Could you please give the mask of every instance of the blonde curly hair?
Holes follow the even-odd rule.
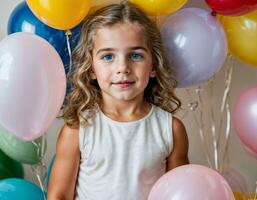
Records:
[[[149,102],[173,114],[181,106],[181,102],[174,93],[174,89],[176,85],[174,73],[172,72],[165,54],[160,33],[156,25],[136,6],[127,2],[120,2],[122,3],[109,5],[89,14],[84,20],[79,41],[77,46],[73,52],[73,69],[69,76],[73,89],[67,98],[67,103],[64,107],[62,117],[65,121],[67,125],[78,127],[80,123],[84,126],[87,126],[88,120],[94,116],[101,100],[101,92],[96,80],[91,80],[90,75],[92,68],[93,36],[100,28],[107,26],[111,26],[118,23],[127,22],[140,27],[143,31],[148,42],[147,43],[153,58],[153,63],[156,69],[156,77],[150,79],[144,93],[144,98]],[[84,113],[88,113],[85,117]]]

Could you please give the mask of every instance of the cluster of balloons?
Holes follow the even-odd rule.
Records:
[[[235,56],[249,64],[257,66],[257,42],[257,12],[253,10],[257,9],[257,0],[251,0],[241,1],[237,0],[206,0],[207,5],[214,11],[212,12],[197,8],[188,8],[182,9],[174,14],[169,15],[161,27],[161,31],[164,43],[171,66],[176,74],[178,82],[178,87],[185,88],[199,85],[208,81],[218,72],[223,65],[228,51]],[[219,16],[216,17],[216,12]]]
[[[42,137],[59,112],[65,96],[66,84],[66,75],[70,69],[71,57],[70,51],[77,45],[81,28],[81,21],[88,13],[90,9],[94,9],[90,0],[68,0],[64,1],[58,0],[27,0],[16,7],[9,18],[7,31],[9,35],[0,42],[0,88],[1,92],[0,107],[0,167],[0,198],[5,197],[16,199],[18,194],[20,199],[43,199],[44,196],[41,189],[23,179],[23,171],[21,163],[34,164],[38,163],[44,154],[45,144]],[[213,77],[221,68],[225,60],[228,51],[246,63],[257,65],[257,10],[257,0],[205,0],[208,6],[217,13],[218,17],[203,9],[195,8],[187,8],[177,11],[184,6],[187,0],[129,0],[143,9],[147,14],[152,16],[169,15],[161,28],[161,32],[170,63],[178,78],[178,87],[190,87],[204,83]],[[234,199],[231,191],[224,179],[215,172],[202,166],[188,165],[174,170],[163,177],[157,182],[150,195],[149,200],[173,198],[190,199]],[[253,87],[241,94],[234,108],[233,117],[234,125],[239,136],[248,151],[257,156],[257,128],[255,124],[256,118],[257,87]],[[115,0],[95,0],[95,4],[113,3]],[[8,177],[17,177],[12,180]],[[169,188],[165,187],[168,182]]]
[[[57,115],[62,105],[65,96],[66,88],[66,74],[70,70],[71,56],[71,52],[75,47],[78,41],[81,27],[81,22],[89,11],[91,2],[90,0],[70,0],[63,2],[59,0],[48,0],[44,1],[32,0],[27,0],[19,4],[12,12],[9,18],[7,31],[8,36],[3,39],[0,44],[0,87],[2,98],[0,100],[0,123],[5,133],[7,132],[22,140],[31,141],[41,137],[46,131]]]
[[[30,182],[23,180],[24,174],[22,164],[29,164],[35,166],[40,166],[46,149],[46,142],[44,134],[59,112],[64,100],[66,89],[66,76],[71,66],[71,52],[77,45],[81,28],[81,22],[90,9],[90,0],[66,0],[68,1],[54,0],[39,1],[37,0],[28,0],[20,3],[12,12],[8,20],[7,35],[0,43],[0,89],[1,93],[0,106],[0,199],[45,199],[45,195],[43,189]]]
[[[207,4],[212,10],[212,13],[199,8],[185,8],[180,10],[174,14],[169,15],[161,26],[161,32],[163,39],[165,48],[173,71],[175,71],[178,82],[178,87],[185,88],[199,85],[204,83],[211,79],[222,67],[226,58],[228,52],[235,56],[244,62],[257,67],[257,0],[205,0]],[[252,155],[257,157],[257,126],[255,122],[257,121],[257,95],[257,90],[255,86],[247,90],[240,95],[234,108],[233,117],[233,124],[239,137],[244,145],[246,150]]]
[[[30,9],[26,1],[24,1],[17,5],[15,9],[12,12],[8,20],[8,24],[7,31],[8,35],[18,32],[27,32],[32,33],[41,37],[48,41],[56,50],[60,56],[63,62],[65,69],[66,74],[68,73],[70,65],[70,55],[68,50],[67,41],[67,37],[66,30],[60,30],[53,28],[42,22],[36,17]],[[68,39],[68,45],[70,45],[71,50],[74,49],[78,42],[79,37],[79,33],[81,29],[81,24],[79,24],[70,30],[71,34]],[[67,22],[70,20],[66,20]]]

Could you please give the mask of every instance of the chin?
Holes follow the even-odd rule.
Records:
[[[121,96],[116,96],[115,98],[120,101],[130,101],[136,99],[136,96],[134,95],[119,95]]]

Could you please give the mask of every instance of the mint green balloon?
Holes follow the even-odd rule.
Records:
[[[8,178],[23,178],[24,176],[24,171],[21,163],[18,162],[8,157],[4,152],[0,150],[0,180]]]
[[[0,147],[5,154],[7,155],[11,158],[22,163],[31,164],[36,164],[40,161],[41,161],[43,155],[44,155],[46,148],[46,143],[45,138],[41,137],[35,140],[31,141],[24,141],[17,138],[12,134],[7,131],[7,130],[0,126]]]

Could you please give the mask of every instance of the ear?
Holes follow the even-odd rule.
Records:
[[[151,79],[152,78],[156,77],[156,71],[154,67],[153,68],[150,74]]]
[[[90,78],[94,80],[96,80],[96,76],[94,70],[92,69],[90,69]]]

